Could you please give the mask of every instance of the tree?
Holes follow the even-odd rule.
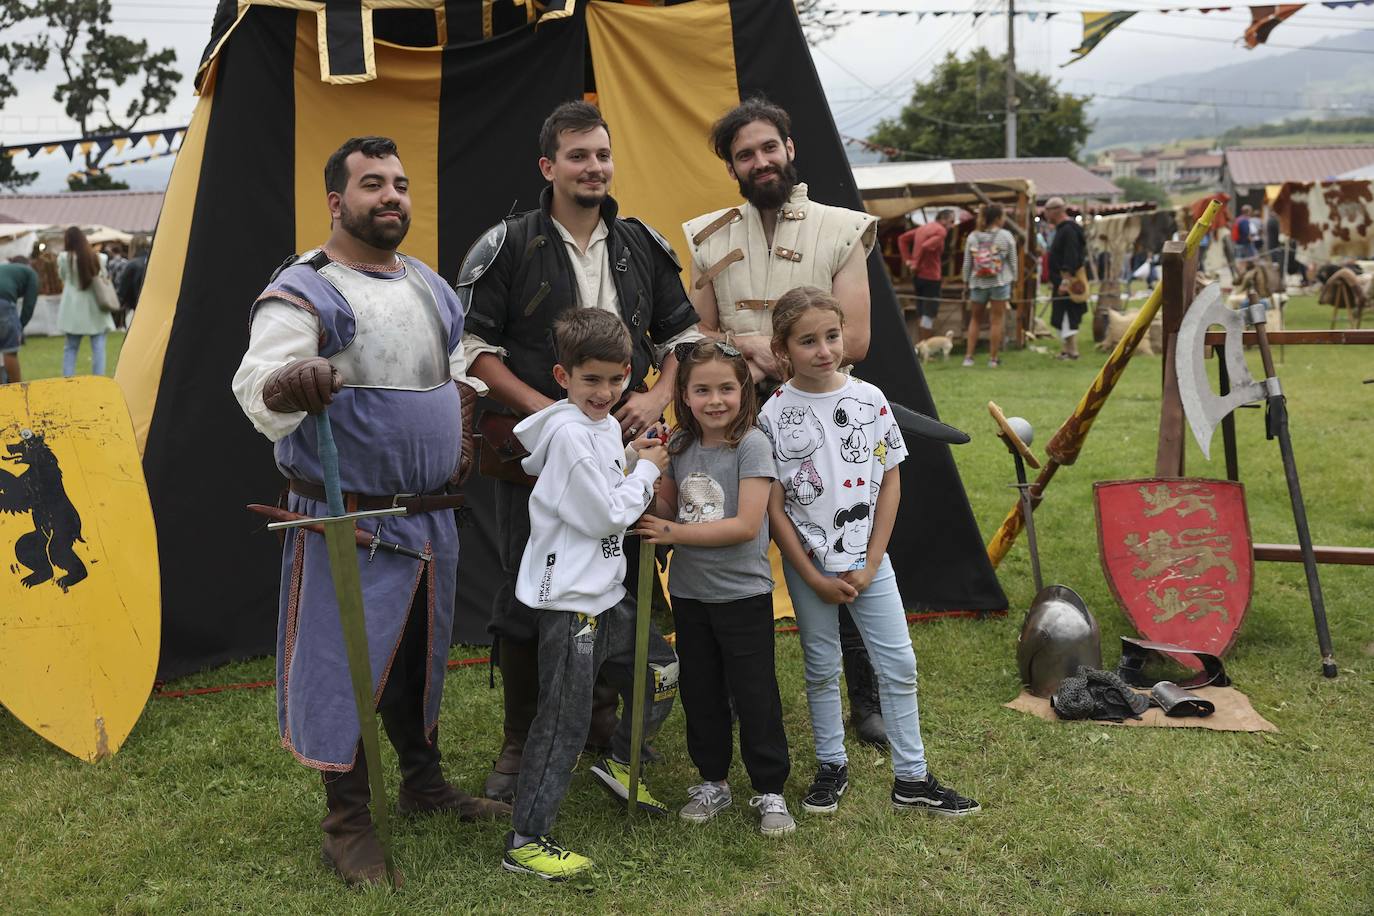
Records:
[[[1168,207],[1172,205],[1170,194],[1163,188],[1144,179],[1127,176],[1113,179],[1113,183],[1123,191],[1126,199],[1130,201],[1153,202],[1163,207]]]
[[[796,0],[795,6],[808,44],[814,46],[832,37],[834,33],[844,22],[844,16],[837,16],[835,8],[825,5],[827,0]]]
[[[53,97],[78,124],[82,137],[131,131],[146,116],[165,113],[176,94],[181,75],[173,66],[177,56],[172,48],[151,52],[148,43],[110,32],[111,8],[109,0],[36,0],[34,15],[45,20],[48,33],[40,40],[55,53],[65,79],[54,88]],[[113,91],[136,79],[141,81],[126,108],[118,112],[110,99]],[[85,156],[85,168],[97,168],[113,148],[109,146],[102,150],[93,150]],[[83,176],[83,183],[89,183],[89,176]]]
[[[13,74],[23,70],[41,70],[47,64],[48,50],[42,39],[36,42],[14,42],[0,43],[0,108],[19,93],[13,81]],[[23,0],[0,0],[0,34],[33,16],[33,8]],[[32,182],[37,176],[37,172],[21,172],[15,166],[12,158],[6,155],[0,155],[0,186],[7,190],[14,191]]]
[[[869,138],[873,144],[900,151],[888,154],[892,159],[947,158],[996,158],[1005,155],[1005,61],[980,47],[965,61],[948,54],[927,82],[915,84],[911,100],[896,118],[881,120]],[[1060,92],[1055,82],[1040,73],[1017,73],[1019,109],[1018,128],[1018,156],[1078,156],[1092,128],[1085,109],[1090,97]]]
[[[68,176],[68,191],[94,191],[127,190],[130,186],[126,183],[112,178],[107,171],[98,171],[94,172],[77,172]]]

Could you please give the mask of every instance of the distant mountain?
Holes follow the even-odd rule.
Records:
[[[1329,48],[1357,49],[1374,53],[1374,31],[1349,32],[1285,54],[1221,67],[1206,72],[1156,80],[1120,94],[1133,99],[1096,99],[1088,108],[1096,124],[1086,146],[1093,151],[1122,145],[1167,143],[1174,140],[1217,135],[1232,126],[1306,117],[1345,117],[1374,113],[1374,58],[1366,54],[1332,53]],[[1217,106],[1196,103],[1216,101]]]

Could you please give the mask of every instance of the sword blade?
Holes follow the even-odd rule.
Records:
[[[369,780],[372,817],[383,853],[388,880],[394,887],[397,882],[390,838],[389,805],[380,755],[380,745],[372,687],[372,678],[354,522],[350,517],[325,522],[324,534],[339,614]],[[338,455],[327,412],[316,415],[317,440],[331,515],[343,515],[343,502],[339,482]]]
[[[372,680],[359,566],[358,550],[351,521],[324,524],[324,535],[340,618],[356,710],[358,715],[372,799],[372,816],[383,852],[389,879],[394,876],[389,824],[389,804],[380,754],[380,744],[373,698]]]
[[[639,544],[639,553],[637,591],[632,699],[631,743],[628,786],[627,815],[631,821],[635,817],[641,771],[644,724],[647,711],[645,705],[646,683],[648,676],[648,648],[652,587],[652,577],[655,573],[654,546],[641,540]]]

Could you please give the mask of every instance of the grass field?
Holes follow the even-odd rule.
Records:
[[[594,878],[575,886],[549,886],[504,873],[499,866],[503,827],[432,820],[400,826],[395,843],[408,882],[400,893],[347,891],[318,864],[318,823],[324,809],[317,779],[278,747],[272,690],[233,691],[186,699],[154,698],[119,755],[95,766],[70,759],[0,712],[0,905],[6,912],[568,913],[1353,913],[1374,910],[1374,793],[1370,785],[1374,691],[1374,569],[1324,566],[1322,572],[1340,677],[1323,680],[1300,566],[1260,564],[1250,614],[1227,668],[1258,710],[1280,729],[1271,735],[1047,723],[1000,707],[1018,692],[1014,648],[1021,617],[1033,594],[1023,541],[1000,568],[1012,610],[1005,619],[946,621],[912,627],[920,666],[923,730],[933,773],[983,803],[984,814],[955,823],[894,815],[889,806],[890,772],[886,757],[850,743],[852,789],[833,818],[798,815],[799,831],[781,842],[757,835],[742,766],[735,764],[736,807],[702,828],[675,821],[641,823],[631,831],[584,774],[576,776],[556,834],[599,862]],[[1374,431],[1370,422],[1374,354],[1361,347],[1287,347],[1281,367],[1312,526],[1319,544],[1374,545]],[[1101,415],[1077,464],[1060,471],[1036,517],[1046,578],[1078,588],[1102,625],[1107,666],[1116,664],[1118,635],[1130,631],[1102,579],[1091,507],[1092,482],[1153,473],[1161,363],[1139,356]],[[979,527],[988,537],[1013,502],[1011,459],[990,433],[989,398],[1036,425],[1037,453],[1085,390],[1102,358],[1086,348],[1083,360],[1067,364],[1030,351],[1008,352],[998,370],[936,361],[926,371],[943,419],[974,434],[955,454]],[[484,666],[450,673],[441,720],[449,777],[476,790],[499,743],[500,693],[488,689]],[[1260,410],[1239,415],[1241,468],[1255,541],[1294,541],[1277,444],[1265,441]],[[794,766],[786,797],[794,810],[814,768],[797,639],[781,636],[777,658]],[[669,805],[681,805],[696,775],[687,758],[678,711],[657,743],[668,762],[649,771],[649,784]],[[205,686],[270,678],[273,664],[265,658],[210,671],[174,686]],[[1288,326],[1324,327],[1328,317],[1306,298],[1289,308]],[[1225,476],[1219,460],[1204,464],[1190,439],[1189,470],[1198,475]],[[52,358],[36,340],[23,356],[31,378]],[[941,524],[941,520],[906,517],[897,524]]]

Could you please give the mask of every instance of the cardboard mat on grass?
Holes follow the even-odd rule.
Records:
[[[1037,697],[1023,691],[1017,698],[1003,705],[1007,708],[1027,713],[1052,722],[1081,721],[1104,725],[1122,725],[1142,727],[1200,728],[1222,731],[1277,732],[1277,728],[1255,711],[1248,697],[1232,687],[1205,687],[1190,692],[1215,704],[1215,712],[1209,717],[1167,717],[1158,707],[1150,707],[1139,720],[1128,719],[1121,723],[1098,720],[1063,720],[1054,712],[1048,699]]]

